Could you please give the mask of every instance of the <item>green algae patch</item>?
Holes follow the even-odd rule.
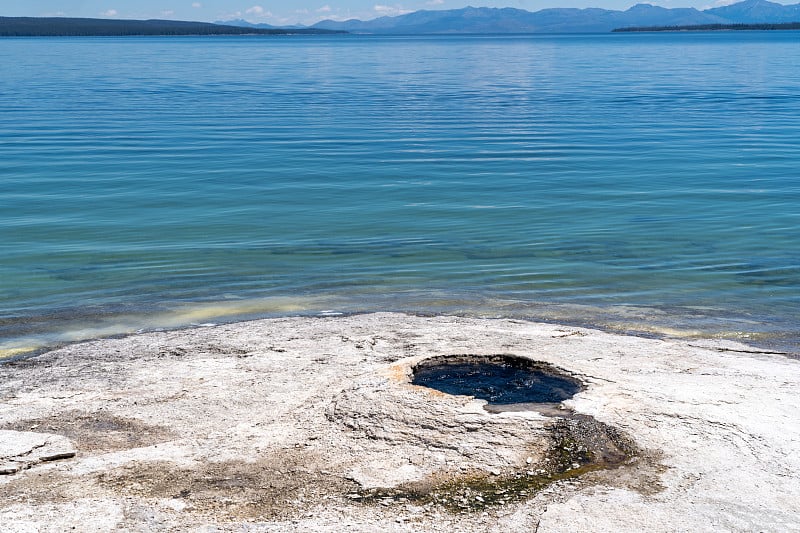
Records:
[[[504,471],[444,475],[417,482],[403,484],[397,487],[363,490],[351,496],[365,504],[388,504],[406,502],[428,506],[437,506],[454,513],[481,511],[494,507],[527,500],[543,489],[557,482],[576,480],[589,473],[617,468],[634,460],[639,453],[634,443],[619,430],[585,415],[573,415],[554,419],[549,427],[551,443],[543,459]]]

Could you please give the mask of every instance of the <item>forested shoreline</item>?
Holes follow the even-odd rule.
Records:
[[[770,23],[748,24],[707,24],[699,25],[665,26],[630,27],[613,29],[613,32],[648,32],[671,31],[715,31],[748,30],[800,30],[800,22],[793,22],[791,23]]]
[[[88,36],[132,36],[241,35],[270,35],[346,33],[347,32],[307,28],[309,29],[250,28],[209,23],[165,20],[130,20],[52,17],[0,17],[0,37]]]

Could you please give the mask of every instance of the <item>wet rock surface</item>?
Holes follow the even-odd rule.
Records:
[[[76,447],[86,451],[112,451],[136,448],[167,441],[174,437],[167,429],[142,423],[135,419],[125,419],[114,416],[102,411],[93,413],[76,410],[42,418],[21,420],[4,426],[4,428],[22,431],[47,431],[66,438]]]
[[[798,362],[767,354],[735,353],[718,349],[516,321],[376,314],[335,318],[288,318],[150,334],[79,344],[0,368],[0,464],[21,464],[0,477],[0,520],[9,531],[117,530],[324,531],[483,531],[516,530],[560,531],[793,530],[800,507],[797,410]],[[562,379],[569,400],[499,404],[465,394],[450,394],[412,383],[415,368],[456,361],[460,353],[496,362],[506,358]]]

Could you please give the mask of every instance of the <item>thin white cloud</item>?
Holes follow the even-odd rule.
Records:
[[[325,19],[335,21],[344,21],[352,19],[356,17],[348,12],[343,14],[337,14],[333,13],[325,15]],[[363,19],[368,19],[368,16],[364,16]]]
[[[274,18],[273,13],[259,5],[255,5],[245,10],[245,14],[250,15],[250,19],[254,20]]]
[[[715,8],[727,6],[740,2],[742,0],[716,0],[713,5],[706,4],[696,9],[701,10],[699,11],[704,11]]]
[[[174,10],[165,10],[161,12],[161,15],[167,17],[174,15]]]
[[[437,6],[442,5],[445,3],[444,0],[428,0],[430,1],[426,2],[426,5],[431,6]]]
[[[413,11],[404,9],[399,5],[394,6],[380,5],[375,5],[373,9],[374,11],[382,16],[394,16],[406,14],[410,13]]]
[[[101,13],[100,15],[104,17],[114,17],[118,15],[118,11],[115,9],[110,9],[106,11]]]
[[[332,9],[329,5],[325,5],[316,10],[317,13],[329,13],[333,10]]]
[[[197,9],[202,8],[202,4],[199,2],[193,2],[191,5],[191,7]]]

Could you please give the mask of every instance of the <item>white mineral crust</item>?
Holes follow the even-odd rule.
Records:
[[[800,361],[738,344],[644,339],[572,327],[518,321],[378,314],[343,317],[273,319],[96,341],[69,346],[32,359],[0,366],[0,518],[3,531],[535,531],[776,531],[800,531]],[[409,384],[410,368],[426,357],[458,354],[509,354],[549,363],[580,379],[587,386],[564,407],[620,431],[636,444],[640,454],[624,465],[558,481],[520,499],[460,512],[428,501],[405,498],[364,498],[374,488],[432,487],[471,476],[495,478],[536,469],[547,456],[548,429],[553,417],[531,412],[489,414],[479,399],[445,394]],[[476,492],[472,504],[495,496]]]

